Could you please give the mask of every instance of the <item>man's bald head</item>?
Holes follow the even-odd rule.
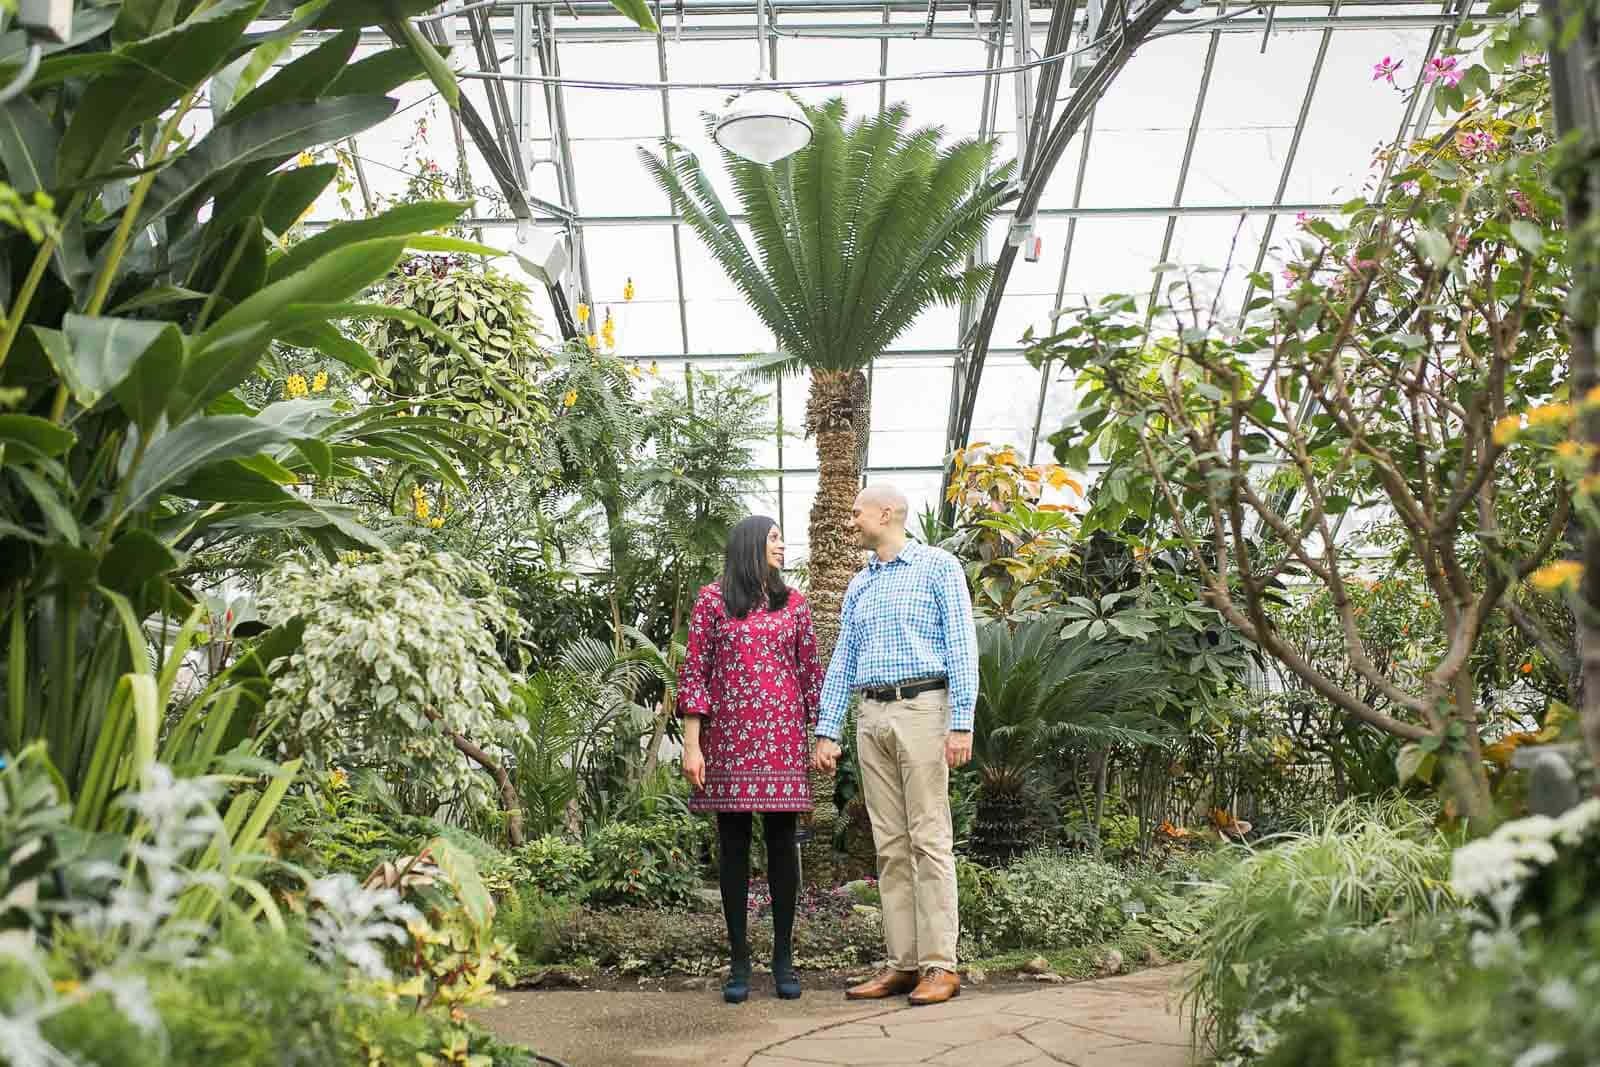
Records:
[[[907,499],[903,493],[889,485],[873,484],[862,488],[855,498],[852,514],[851,526],[857,546],[877,553],[882,557],[886,550],[891,558],[907,540],[905,530],[909,507]]]
[[[857,499],[859,505],[864,508],[885,509],[889,511],[891,520],[898,523],[903,529],[908,517],[909,505],[906,495],[893,486],[885,484],[871,484],[861,489]]]

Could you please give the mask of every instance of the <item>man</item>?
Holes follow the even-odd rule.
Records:
[[[872,552],[868,565],[852,579],[843,602],[840,632],[823,688],[813,761],[820,770],[833,771],[841,750],[838,743],[852,690],[861,692],[856,741],[864,795],[876,847],[888,966],[874,978],[847,991],[849,999],[875,999],[909,992],[911,1005],[937,1004],[959,994],[960,982],[955,970],[958,927],[957,892],[948,791],[949,770],[970,760],[978,674],[975,630],[964,572],[953,556],[937,548],[908,542],[905,527],[908,508],[905,495],[887,486],[868,486],[856,497],[851,526],[858,545]]]

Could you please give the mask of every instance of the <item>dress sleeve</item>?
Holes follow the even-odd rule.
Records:
[[[678,673],[678,694],[676,711],[679,716],[708,716],[712,713],[709,684],[713,665],[717,619],[717,597],[711,591],[703,590],[698,597],[691,616],[685,657]]]
[[[818,655],[813,622],[809,603],[802,599],[796,610],[795,662],[808,729],[814,727],[818,718],[823,677]]]

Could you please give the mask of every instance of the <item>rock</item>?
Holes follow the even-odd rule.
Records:
[[[860,904],[856,904],[851,907],[855,913],[874,921],[881,921],[881,909],[877,907]]]
[[[1041,956],[1036,956],[1028,961],[1022,968],[1023,973],[1030,975],[1038,975],[1051,972],[1051,966],[1048,960]]]
[[[676,983],[676,990],[684,992],[708,991],[721,986],[721,980],[716,976],[698,976],[681,979]]]
[[[1035,980],[1042,983],[1051,984],[1063,984],[1067,980],[1061,975],[1052,971],[1046,971],[1041,973],[1035,973],[1030,976]]]
[[[1153,945],[1146,947],[1144,955],[1144,962],[1148,965],[1154,967],[1159,967],[1167,965],[1168,961],[1161,951]]]
[[[1114,975],[1121,973],[1126,962],[1120,950],[1114,948],[1107,951],[1098,961],[1099,973],[1102,977]]]
[[[987,973],[982,967],[968,967],[965,973],[966,977],[966,982],[973,985],[983,985],[987,980]]]
[[[700,887],[693,890],[691,896],[691,901],[695,910],[701,912],[720,912],[722,907],[721,897],[718,889],[707,887]]]
[[[529,979],[526,984],[527,988],[546,989],[566,988],[573,989],[584,988],[586,981],[583,975],[570,969],[559,967],[549,967]]]

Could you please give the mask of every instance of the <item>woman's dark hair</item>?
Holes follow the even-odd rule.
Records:
[[[721,586],[722,597],[730,614],[741,619],[764,599],[769,610],[778,611],[786,605],[789,591],[779,572],[767,563],[767,537],[776,524],[769,516],[751,516],[735,525],[728,537]]]

